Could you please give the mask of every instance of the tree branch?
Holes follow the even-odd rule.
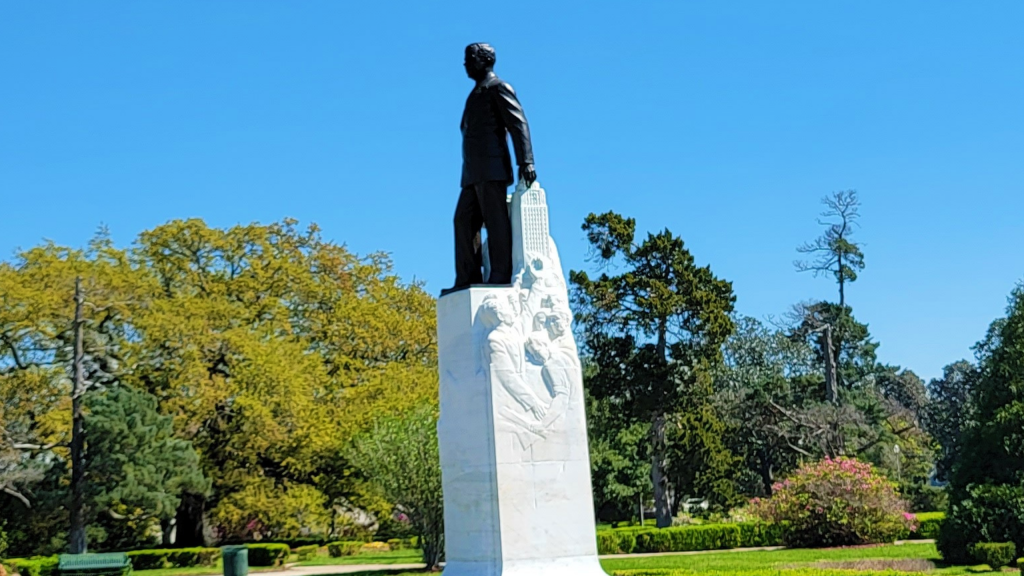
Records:
[[[5,485],[0,490],[1,491],[17,499],[23,503],[27,508],[31,508],[31,502],[22,494],[20,492],[9,486]]]

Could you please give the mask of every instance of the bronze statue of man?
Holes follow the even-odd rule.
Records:
[[[494,49],[486,43],[476,43],[466,47],[464,64],[467,75],[477,83],[467,99],[461,122],[463,141],[463,163],[460,194],[454,217],[456,274],[455,285],[445,293],[475,284],[510,284],[512,277],[512,234],[506,199],[508,186],[514,182],[507,138],[511,137],[519,170],[519,178],[529,187],[536,179],[530,136],[526,117],[512,87],[492,72],[496,58]],[[486,227],[490,274],[486,280],[482,276],[482,260],[478,240],[482,225]]]

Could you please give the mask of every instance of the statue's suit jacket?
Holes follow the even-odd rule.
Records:
[[[521,106],[511,86],[492,75],[473,90],[467,99],[461,125],[463,140],[463,166],[461,186],[465,187],[489,181],[504,182],[506,186],[513,184],[513,173],[506,133],[510,136],[514,147],[518,166],[534,163],[528,124]]]

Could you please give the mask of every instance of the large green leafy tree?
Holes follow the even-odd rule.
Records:
[[[960,457],[962,436],[970,424],[972,411],[970,403],[977,377],[977,370],[974,364],[964,359],[943,367],[943,377],[932,380],[928,386],[929,402],[924,411],[925,427],[940,446],[940,455],[936,464],[936,476],[939,480],[948,481],[951,477],[953,468]]]
[[[436,570],[443,559],[444,545],[443,502],[437,431],[437,409],[425,404],[401,416],[384,416],[375,420],[369,430],[356,436],[348,450],[351,459],[363,473],[370,484],[407,516],[419,539],[424,561],[428,567]]]
[[[34,535],[34,522],[50,525],[50,519],[57,518],[56,507],[72,511],[73,550],[85,550],[82,490],[72,490],[72,496],[55,480],[62,477],[69,464],[73,396],[77,406],[85,390],[114,383],[119,343],[126,337],[126,322],[132,302],[136,302],[137,275],[122,251],[116,249],[102,232],[83,250],[68,249],[50,243],[22,252],[11,262],[0,263],[0,394],[3,400],[3,426],[11,448],[22,451],[22,465],[49,470],[47,485],[28,490],[20,498],[22,504],[37,509],[18,526],[18,535]],[[53,538],[26,537],[16,544],[50,546]],[[84,488],[80,442],[74,486]],[[70,375],[75,374],[81,383],[73,392]],[[81,426],[81,415],[74,420]]]
[[[146,543],[155,528],[174,517],[183,492],[203,493],[209,486],[199,467],[199,457],[189,442],[175,437],[171,417],[159,414],[156,398],[147,393],[124,386],[116,386],[107,390],[90,392],[85,399],[86,413],[85,426],[87,491],[91,522],[107,528],[108,536],[102,547],[109,549],[121,549]]]
[[[119,382],[157,397],[160,412],[173,417],[175,435],[197,448],[200,468],[211,481],[211,491],[184,490],[177,512],[177,544],[203,544],[224,498],[235,493],[255,494],[268,485],[281,496],[251,499],[266,508],[245,510],[254,519],[288,514],[299,504],[319,502],[329,515],[340,501],[355,507],[380,506],[378,496],[369,497],[354,478],[352,466],[338,457],[340,448],[381,414],[396,414],[423,403],[436,405],[437,383],[433,299],[417,285],[404,283],[393,273],[384,254],[359,257],[322,238],[315,226],[301,231],[293,221],[215,229],[198,220],[170,222],[142,234],[130,249],[118,249],[102,234],[83,251],[48,244],[25,251],[10,262],[0,263],[0,398],[3,402],[0,450],[10,464],[1,481],[20,496],[0,492],[0,507],[22,518],[31,504],[30,526],[16,526],[16,540],[49,552],[64,546],[50,537],[54,526],[67,526],[65,498],[71,425],[70,351],[74,340],[74,286],[80,277],[83,289],[84,380],[98,389]],[[26,463],[50,468],[46,477],[25,468]],[[283,529],[307,532],[317,521],[308,525]]]
[[[649,423],[649,450],[657,525],[670,525],[674,505],[669,493],[714,497],[714,494],[694,494],[692,490],[714,485],[731,457],[717,434],[720,423],[711,402],[711,371],[721,360],[721,345],[734,328],[730,316],[735,300],[730,283],[715,277],[708,266],[698,266],[680,238],[665,230],[636,242],[635,221],[611,212],[587,217],[583,226],[600,267],[614,267],[620,273],[613,275],[605,271],[593,279],[583,271],[572,271],[573,298],[583,331],[586,351],[597,370],[587,381],[589,393],[597,399],[605,399],[634,422]],[[671,470],[670,455],[672,451],[690,467],[684,475],[680,469]],[[673,471],[681,481],[691,482],[701,474],[699,484],[671,486]]]
[[[715,372],[716,401],[722,406],[729,428],[728,437],[732,451],[744,459],[744,471],[739,476],[741,488],[747,495],[770,496],[774,482],[797,467],[800,455],[789,444],[796,436],[793,422],[780,411],[780,407],[794,408],[806,404],[805,383],[816,371],[812,348],[802,341],[792,339],[782,330],[769,328],[755,318],[741,317],[736,319],[737,331],[724,343],[724,364]],[[814,380],[811,387],[818,387],[821,380]]]
[[[306,484],[321,492],[328,506],[358,497],[348,463],[338,461],[339,448],[381,413],[398,413],[419,403],[436,403],[436,358],[433,299],[417,285],[405,284],[393,274],[386,256],[357,257],[341,246],[324,240],[315,226],[300,230],[294,221],[216,229],[198,220],[173,221],[142,234],[131,252],[132,261],[146,273],[152,289],[148,306],[135,310],[132,323],[139,336],[125,351],[135,368],[129,382],[158,396],[163,412],[173,414],[178,435],[193,442],[200,453],[203,470],[212,481],[210,494],[185,494],[176,520],[179,544],[201,544],[208,529],[206,519],[231,517],[228,510],[216,510],[225,497],[238,493],[260,494],[268,482],[289,493],[303,494],[302,502],[317,500],[294,486]],[[250,510],[252,520],[291,513],[273,506],[284,499],[253,498],[262,508]]]
[[[1024,550],[1024,286],[1018,286],[1011,294],[1006,318],[993,323],[986,338],[976,348],[979,356],[977,378],[970,392],[970,422],[963,432],[950,486],[950,507],[939,541],[940,550],[946,559],[953,562],[969,562],[969,548],[973,543],[1013,541],[1020,550]]]
[[[595,510],[598,520],[614,523],[629,519],[640,519],[642,506],[645,510],[652,497],[650,469],[650,459],[647,453],[648,447],[649,423],[625,419],[611,402],[605,399],[598,400],[587,394],[587,419]]]

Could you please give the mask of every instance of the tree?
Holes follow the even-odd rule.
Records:
[[[374,486],[403,513],[408,517],[418,536],[425,564],[433,570],[438,570],[444,551],[443,505],[440,463],[436,430],[437,420],[436,408],[430,406],[422,406],[400,417],[389,416],[376,420],[369,431],[355,437],[349,452],[349,460],[357,464],[369,483]]]
[[[841,307],[835,304],[824,301],[798,304],[788,316],[792,325],[790,332],[791,338],[806,341],[815,351],[818,365],[822,367],[825,385],[823,399],[834,404],[839,402],[842,388],[849,389],[866,380],[877,368],[876,351],[878,344],[872,340],[867,325],[856,320],[850,307]]]
[[[754,318],[740,317],[735,320],[736,331],[724,344],[724,364],[715,373],[716,399],[726,416],[729,427],[728,437],[732,451],[743,458],[747,474],[741,475],[745,493],[760,496],[770,496],[777,478],[794,470],[799,462],[799,454],[787,444],[794,435],[793,424],[777,407],[796,407],[803,404],[800,387],[794,379],[809,377],[815,370],[813,350],[805,342],[790,338],[784,331],[770,329]]]
[[[280,486],[271,479],[250,479],[243,489],[225,497],[212,512],[212,518],[218,528],[219,541],[234,542],[297,538],[307,534],[328,534],[330,519],[327,496],[312,486],[284,481]]]
[[[826,207],[817,223],[826,227],[826,231],[812,242],[803,244],[797,249],[800,253],[812,256],[812,260],[794,262],[798,271],[810,271],[816,276],[826,274],[834,276],[838,286],[840,310],[846,306],[845,293],[846,284],[857,280],[858,272],[864,268],[864,256],[860,245],[851,239],[858,225],[860,201],[855,190],[847,190],[834,193],[821,201]]]
[[[648,422],[630,422],[623,418],[609,400],[598,400],[587,394],[587,421],[590,452],[592,484],[595,510],[599,521],[616,522],[640,517],[640,507],[646,506],[652,496],[650,468],[650,459],[647,454]]]
[[[972,423],[970,401],[977,379],[977,367],[967,360],[961,360],[943,367],[943,377],[932,380],[928,386],[929,402],[924,412],[924,427],[938,443],[940,447],[940,456],[936,464],[936,478],[942,481],[949,481],[955,463],[960,459],[961,445],[961,437]]]
[[[616,263],[623,272],[613,276],[605,272],[593,280],[586,272],[572,271],[573,301],[584,329],[586,350],[597,370],[587,381],[589,393],[598,399],[607,399],[634,422],[648,422],[652,480],[656,515],[659,527],[670,525],[672,510],[668,428],[674,414],[697,418],[686,425],[711,425],[718,417],[711,408],[710,372],[721,360],[721,345],[733,329],[731,314],[735,300],[730,283],[715,277],[708,266],[698,267],[681,239],[666,230],[635,242],[635,221],[611,212],[600,215],[589,214],[583,226],[597,261],[604,268]],[[706,437],[700,431],[687,430],[687,441]],[[694,486],[675,486],[683,493]]]
[[[328,513],[339,503],[354,507],[379,506],[379,496],[367,497],[350,464],[337,458],[341,448],[380,415],[400,413],[419,404],[437,405],[434,300],[417,284],[406,284],[393,273],[386,255],[357,256],[321,238],[315,226],[300,231],[293,221],[215,229],[198,220],[173,221],[141,234],[131,249],[118,249],[101,233],[84,251],[48,244],[27,250],[0,266],[0,393],[3,404],[0,454],[8,454],[20,469],[37,465],[46,476],[35,484],[19,479],[12,487],[34,506],[29,526],[18,525],[15,541],[51,552],[52,525],[67,527],[75,326],[82,326],[82,380],[95,391],[123,384],[156,396],[160,412],[173,417],[174,435],[193,444],[200,455],[200,468],[211,481],[211,491],[182,492],[176,518],[177,545],[203,545],[211,534],[210,518],[223,499],[267,478],[282,495],[296,486],[311,487],[327,497],[322,504]],[[82,322],[74,322],[74,279],[82,278]],[[0,494],[0,508],[27,506],[13,496]]]
[[[124,386],[116,386],[103,391],[90,392],[84,396],[85,474],[89,480],[83,495],[87,503],[87,521],[94,522],[99,519],[108,524],[134,525],[134,534],[125,534],[131,541],[118,543],[106,542],[106,547],[137,545],[145,541],[146,533],[174,517],[183,492],[203,493],[210,485],[203,476],[199,464],[199,457],[190,443],[175,437],[171,417],[159,415],[156,398],[147,393]]]
[[[127,264],[124,253],[115,249],[103,231],[93,239],[85,250],[70,250],[50,243],[22,253],[14,263],[0,266],[0,290],[5,296],[0,315],[0,388],[25,388],[21,391],[7,396],[6,416],[11,418],[19,435],[39,437],[43,441],[20,444],[21,448],[34,452],[33,459],[51,464],[62,461],[69,446],[72,473],[69,508],[71,514],[69,548],[74,554],[86,551],[84,452],[82,398],[87,390],[112,381],[110,370],[115,363],[114,351],[109,344],[123,336],[123,324],[134,287],[134,271]]]
[[[950,484],[950,505],[947,519],[940,534],[939,549],[947,561],[958,563],[969,561],[971,546],[979,542],[1014,542],[1019,549],[1024,549],[1024,285],[1018,285],[1011,293],[1006,317],[993,323],[985,339],[977,345],[978,368],[968,401],[970,418],[962,434]]]
[[[184,494],[176,521],[179,545],[202,545],[210,529],[207,519],[223,499],[267,478],[278,486],[308,484],[327,495],[327,506],[359,498],[350,464],[338,461],[339,449],[380,414],[398,412],[421,403],[436,404],[437,388],[434,301],[419,285],[401,283],[383,254],[361,258],[322,238],[315,225],[300,231],[294,221],[216,229],[198,220],[173,221],[141,234],[131,253],[132,262],[145,273],[150,291],[148,304],[135,310],[131,323],[139,336],[126,347],[126,357],[135,367],[128,382],[159,397],[162,412],[175,415],[175,430],[199,449],[205,474],[213,481],[209,494]]]

